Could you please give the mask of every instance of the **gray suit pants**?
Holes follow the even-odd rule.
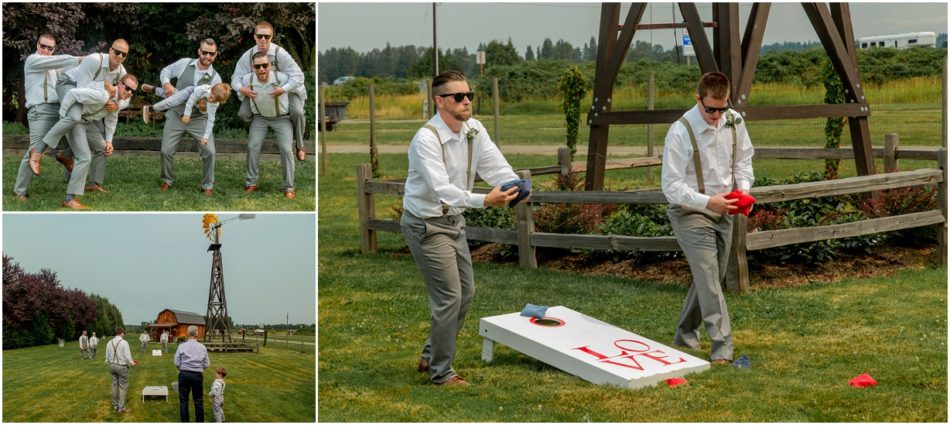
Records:
[[[19,195],[27,195],[28,188],[33,176],[28,164],[29,163],[30,149],[34,150],[38,152],[46,149],[46,145],[42,139],[59,120],[59,103],[45,103],[32,106],[28,111],[28,114],[30,143],[29,148],[24,155],[19,168],[14,187],[14,192]]]
[[[123,409],[125,405],[128,384],[129,366],[110,364],[110,371],[112,382],[112,405],[113,409]]]
[[[699,350],[699,326],[704,324],[711,341],[710,360],[733,359],[733,344],[730,320],[722,287],[722,282],[725,277],[732,236],[733,218],[725,214],[718,218],[696,212],[688,212],[673,204],[667,211],[677,240],[684,251],[693,277],[693,281],[686,296],[674,339],[674,344]]]
[[[170,186],[173,184],[173,164],[178,144],[186,133],[190,134],[197,142],[203,138],[207,121],[207,115],[192,116],[191,121],[186,125],[182,122],[180,113],[173,109],[166,112],[161,145],[161,155],[162,161],[161,180]],[[206,145],[197,144],[202,163],[203,176],[200,185],[201,189],[213,189],[214,183],[215,151],[214,139],[213,134],[208,140]]]
[[[86,181],[87,185],[93,184],[102,185],[104,181],[106,158],[104,154],[105,146],[105,130],[103,121],[101,119],[86,123],[86,125],[95,127],[100,135],[90,137],[89,129],[87,129],[87,139],[92,156]],[[76,157],[69,146],[63,152],[68,157]],[[64,180],[68,182],[71,178],[71,172],[64,170]],[[70,132],[67,136],[72,137]]]
[[[430,335],[422,351],[421,357],[428,360],[430,380],[436,383],[445,382],[457,375],[452,365],[456,352],[456,341],[475,291],[475,285],[471,258],[465,232],[465,218],[461,215],[422,219],[404,211],[401,220],[401,229],[427,288],[430,308]]]
[[[73,170],[69,177],[66,193],[77,196],[83,195],[92,160],[92,152],[95,151],[100,153],[104,151],[105,143],[103,136],[96,124],[92,122],[86,122],[81,116],[81,109],[82,105],[77,103],[70,107],[66,116],[62,118],[52,127],[44,138],[44,143],[50,147],[55,147],[59,140],[66,134],[72,134],[69,138],[69,148],[74,158]]]
[[[278,145],[283,173],[283,192],[289,192],[294,191],[295,158],[292,149],[292,125],[288,115],[270,118],[254,114],[249,130],[246,163],[246,179],[245,186],[257,186],[259,178],[259,165],[261,148],[269,129],[273,129]]]
[[[300,95],[292,92],[288,94],[288,108],[293,130],[294,150],[304,148],[303,139],[306,128],[306,120],[304,104]],[[239,117],[245,121],[250,122],[252,118],[252,111],[249,99],[245,97],[239,110]]]

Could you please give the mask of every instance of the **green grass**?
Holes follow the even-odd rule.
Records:
[[[477,318],[518,311],[527,303],[566,306],[663,343],[671,340],[686,287],[618,278],[586,276],[543,269],[530,271],[511,266],[475,263],[476,294],[461,334],[455,368],[474,385],[468,388],[442,388],[427,384],[427,376],[414,371],[428,328],[428,306],[422,281],[400,235],[380,231],[378,255],[359,255],[354,171],[356,164],[368,162],[366,155],[332,155],[327,175],[320,178],[318,323],[319,416],[322,421],[503,422],[727,422],[744,421],[799,422],[947,421],[947,270],[941,267],[899,271],[896,275],[811,285],[787,290],[755,290],[749,295],[727,295],[734,331],[737,354],[749,354],[753,367],[748,371],[719,367],[690,377],[688,386],[672,389],[663,386],[634,390],[596,386],[503,347],[497,349],[494,364],[481,362]],[[818,161],[756,161],[756,174],[781,177],[801,168],[821,169]],[[405,177],[405,155],[380,155],[383,178]],[[608,183],[616,188],[645,185],[638,171],[608,172]],[[881,384],[871,389],[850,389],[846,380],[868,372]],[[516,167],[551,163],[551,157],[514,155],[507,158]],[[391,218],[390,206],[400,203],[395,196],[378,197],[377,216]],[[690,351],[702,358],[706,352]]]
[[[169,400],[149,399],[143,403],[140,390],[147,385],[169,385],[178,378],[171,354],[177,345],[171,344],[170,353],[161,357],[153,357],[139,353],[137,343],[133,345],[133,356],[141,364],[131,369],[126,405],[131,411],[123,416],[111,410],[111,380],[108,366],[104,364],[105,346],[101,343],[95,360],[80,360],[75,343],[68,343],[65,350],[52,345],[3,351],[3,419],[12,422],[175,422],[179,421],[178,394],[170,389]],[[233,422],[315,422],[314,355],[285,350],[262,348],[260,354],[210,354],[212,367],[204,373],[204,389],[205,421],[214,422],[210,398],[207,394],[214,379],[213,369],[224,366],[228,371],[224,408],[227,420]],[[150,349],[160,349],[160,344],[151,344]],[[193,418],[193,404],[189,402]]]
[[[107,158],[106,173],[104,185],[110,193],[88,192],[79,200],[96,211],[198,211],[219,210],[242,211],[313,211],[315,207],[315,164],[312,160],[296,162],[295,183],[297,198],[291,201],[284,198],[282,190],[282,172],[277,156],[263,155],[260,164],[261,183],[257,192],[244,194],[245,162],[241,156],[221,157],[216,160],[214,196],[209,198],[199,192],[201,176],[201,160],[196,156],[176,155],[174,167],[175,181],[173,188],[167,192],[159,192],[161,160],[159,156],[125,155]],[[51,157],[44,158],[40,175],[30,182],[28,202],[20,202],[15,199],[13,188],[22,155],[3,155],[3,202],[5,211],[40,211],[59,210],[67,186],[63,181],[63,167]]]

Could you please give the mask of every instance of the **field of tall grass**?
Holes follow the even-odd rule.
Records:
[[[939,109],[941,80],[937,77],[917,77],[908,79],[866,86],[865,95],[872,106],[897,104],[934,105]],[[823,104],[824,86],[807,87],[796,84],[763,83],[754,85],[750,97],[750,106]],[[377,95],[375,101],[377,119],[386,120],[421,119],[425,117],[422,111],[423,94],[407,95]],[[561,113],[561,99],[556,97],[530,98],[511,103],[501,102],[500,113],[506,115]],[[613,110],[645,109],[647,104],[646,94],[647,90],[646,83],[615,88]],[[655,109],[684,108],[691,105],[692,90],[658,91],[655,97]],[[350,99],[346,115],[351,119],[369,119],[369,102],[368,95]],[[476,89],[477,95],[475,105],[476,110],[480,101],[481,112],[476,115],[490,115],[492,111],[492,97],[490,91]],[[588,94],[581,106],[584,111],[590,109],[591,95]],[[328,95],[328,100],[335,100],[332,90]]]

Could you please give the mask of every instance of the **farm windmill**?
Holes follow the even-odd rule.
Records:
[[[226,223],[237,219],[242,220],[253,219],[255,214],[241,214],[237,217],[230,218],[220,222],[216,214],[204,214],[203,219],[203,229],[205,234],[211,241],[208,251],[213,252],[212,263],[206,319],[206,326],[205,341],[209,343],[216,334],[221,336],[221,342],[231,343],[231,332],[225,293],[223,269],[221,254],[221,227]]]

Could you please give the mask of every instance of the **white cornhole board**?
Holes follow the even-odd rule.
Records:
[[[544,320],[555,319],[561,323],[551,327],[536,324],[534,318],[524,317],[517,313],[481,318],[480,323],[480,335],[484,338],[482,358],[487,362],[492,362],[495,343],[499,343],[547,364],[596,384],[606,384],[630,388],[637,388],[654,385],[665,380],[709,369],[709,362],[562,306],[548,308]]]
[[[162,351],[160,350],[151,350],[152,356],[162,356]]]
[[[144,402],[146,396],[160,396],[164,397],[167,403],[168,397],[168,386],[145,386],[142,391],[142,397]]]

